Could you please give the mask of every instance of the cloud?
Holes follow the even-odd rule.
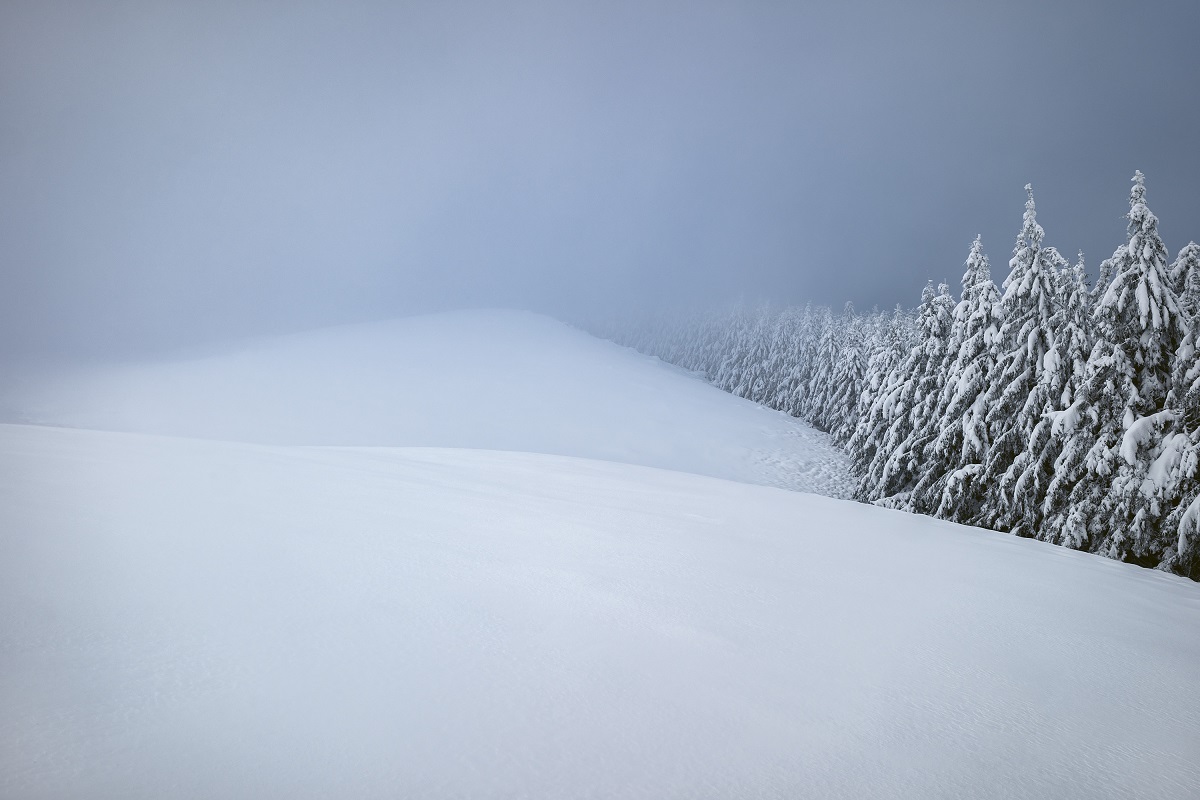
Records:
[[[969,9],[961,4],[664,4],[126,3],[35,3],[5,3],[0,23],[0,351],[116,354],[219,338],[456,306],[513,305],[566,314],[685,300],[716,302],[738,295],[792,302],[912,304],[926,278],[956,280],[970,240],[981,231],[994,264],[1003,264],[1020,221],[1024,182],[1034,181],[1050,242],[1069,253],[1082,246],[1097,261],[1121,241],[1127,177],[1141,167],[1170,246],[1196,236],[1199,111],[1187,101],[1200,75],[1187,38],[1198,13],[1181,3],[1107,8],[1090,4]]]

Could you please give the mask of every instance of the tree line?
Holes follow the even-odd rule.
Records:
[[[917,310],[859,314],[849,305],[839,314],[826,307],[738,308],[723,312],[683,313],[606,324],[601,334],[701,374],[724,390],[801,418],[826,431],[850,453],[857,477],[857,497],[864,501],[1012,533],[1200,579],[1200,363],[1196,345],[1200,311],[1200,244],[1190,243],[1172,260],[1159,234],[1157,219],[1146,205],[1144,176],[1133,177],[1126,240],[1100,267],[1098,280],[1090,287],[1081,253],[1073,264],[1045,243],[1031,188],[1006,278],[997,288],[979,238],[971,244],[957,301],[947,285],[926,285]]]

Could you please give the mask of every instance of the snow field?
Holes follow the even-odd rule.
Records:
[[[1200,584],[1035,542],[777,487],[840,495],[848,488],[844,458],[812,428],[719,391],[682,371],[535,315],[514,312],[468,312],[365,325],[266,340],[181,361],[27,375],[0,388],[0,409],[33,425],[0,425],[0,798],[559,797],[1192,797],[1200,780]]]
[[[0,426],[0,606],[4,611],[0,734],[0,797],[797,797],[1189,797],[1199,783],[1200,593],[1192,582],[1034,542],[844,501],[644,467],[548,455],[439,449],[277,447],[26,426]]]

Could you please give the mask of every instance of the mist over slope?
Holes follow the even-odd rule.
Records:
[[[1190,797],[1199,783],[1200,591],[1182,579],[1000,534],[819,496],[622,464],[533,454],[435,449],[281,447],[24,426],[0,426],[0,666],[0,795],[7,797],[620,797],[1027,798]]]
[[[324,329],[302,334],[256,340],[208,355],[173,361],[60,370],[0,386],[0,405],[7,421],[287,445],[441,446],[527,451],[620,461],[837,496],[848,494],[848,463],[826,437],[800,421],[722,392],[661,361],[593,337],[547,317],[520,311],[470,311]]]

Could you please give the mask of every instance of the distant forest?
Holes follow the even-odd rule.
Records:
[[[917,310],[859,314],[849,305],[839,314],[826,307],[738,308],[719,313],[683,313],[593,326],[604,336],[699,373],[721,389],[804,419],[830,434],[850,452],[858,478],[857,497],[864,501],[1015,534],[1200,579],[1200,365],[1196,345],[1200,315],[1200,247],[1192,241],[1172,261],[1147,204],[1144,177],[1139,171],[1132,180],[1126,241],[1101,265],[1095,286],[1089,286],[1082,255],[1072,264],[1044,240],[1031,189],[1005,281],[997,288],[979,238],[970,246],[958,301],[946,285],[926,285]]]

